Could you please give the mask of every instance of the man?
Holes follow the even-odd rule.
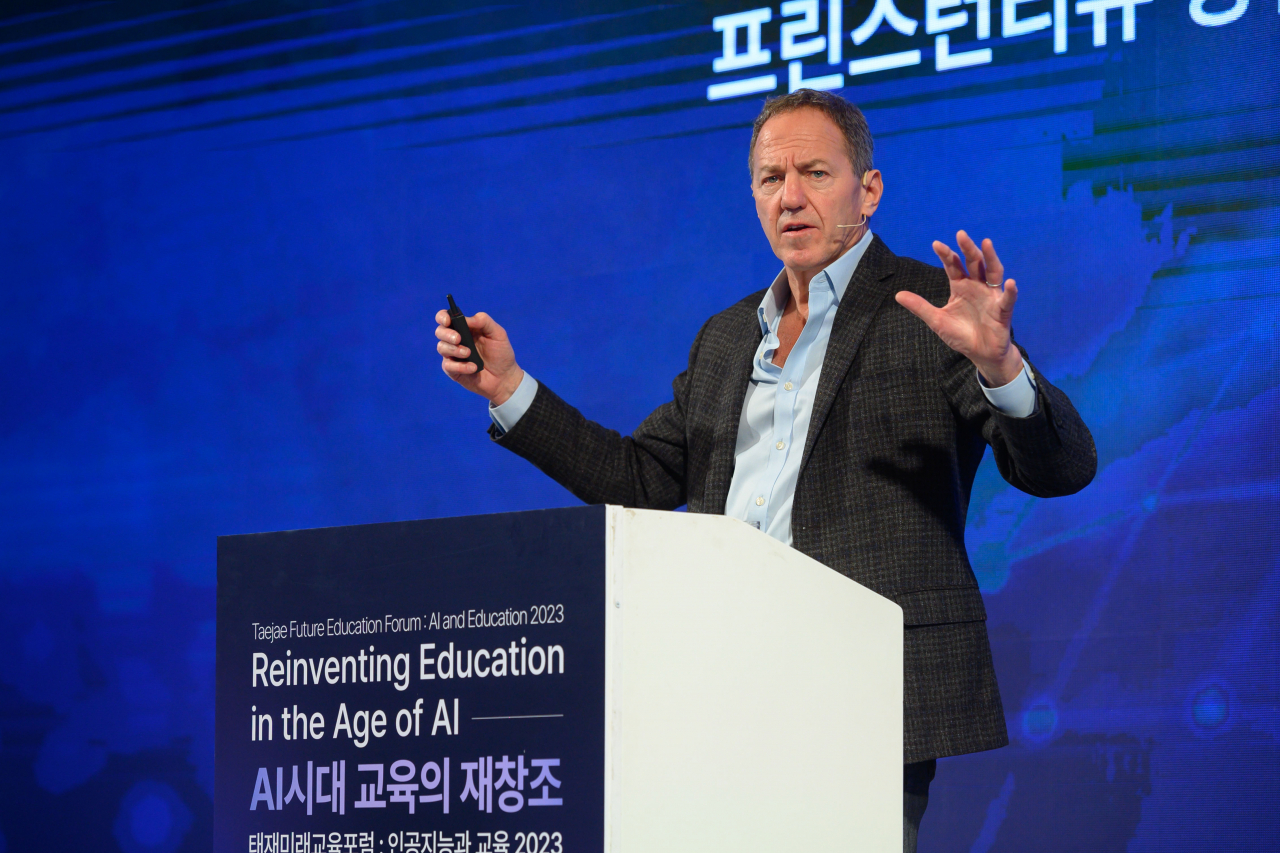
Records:
[[[528,459],[586,502],[734,515],[902,605],[904,612],[904,850],[913,851],[937,758],[1004,746],[1007,736],[985,628],[985,610],[962,539],[971,485],[986,446],[991,445],[1000,471],[1011,484],[1038,497],[1074,493],[1089,483],[1097,465],[1092,438],[1065,395],[1035,373],[1010,334],[1017,291],[988,239],[979,247],[962,231],[956,235],[963,257],[939,241],[932,244],[946,271],[894,255],[867,227],[884,194],[882,175],[872,167],[872,141],[861,111],[835,94],[803,90],[767,102],[755,124],[748,159],[760,225],[784,268],[772,285],[709,319],[693,342],[687,370],[673,381],[674,396],[627,437],[591,422],[519,368],[503,328],[483,313],[467,320],[486,367],[478,372],[441,310],[436,334],[445,374],[489,400],[494,440]]]

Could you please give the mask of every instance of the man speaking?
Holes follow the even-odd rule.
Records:
[[[1029,494],[1046,497],[1075,493],[1090,482],[1097,466],[1092,437],[1066,396],[1037,374],[1010,335],[1017,290],[988,239],[978,246],[962,231],[956,236],[962,255],[935,241],[945,271],[893,254],[867,225],[883,199],[884,181],[872,164],[873,142],[861,111],[834,93],[801,90],[767,102],[754,124],[748,160],[757,215],[783,268],[772,284],[707,320],[692,344],[687,369],[673,381],[673,399],[658,408],[628,438],[590,421],[519,367],[505,330],[483,312],[466,320],[486,366],[478,371],[442,309],[436,333],[446,375],[489,400],[494,440],[530,461],[586,503],[731,514],[898,603],[904,611],[904,849],[913,852],[937,758],[1000,747],[1008,741],[986,630],[984,605],[963,542],[972,480],[988,444],[1006,481]]]

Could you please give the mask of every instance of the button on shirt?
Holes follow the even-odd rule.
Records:
[[[754,355],[752,374],[743,405],[735,449],[735,471],[727,498],[725,514],[741,519],[779,540],[791,545],[791,510],[799,469],[832,325],[845,290],[872,238],[869,229],[862,239],[809,282],[808,318],[782,368],[772,362],[779,345],[778,326],[791,294],[786,270],[779,274],[756,309],[763,338]]]
[[[858,243],[811,280],[809,288],[809,316],[799,338],[781,368],[771,362],[779,344],[777,329],[791,292],[784,269],[766,292],[757,312],[763,338],[754,355],[751,380],[747,388],[735,446],[735,467],[724,514],[743,520],[788,545],[792,544],[791,510],[813,406],[834,319],[847,286],[873,237],[869,230]],[[1022,373],[1006,386],[989,388],[978,378],[986,397],[999,412],[1016,417],[1028,417],[1038,409],[1033,375],[1024,360]],[[502,432],[510,431],[531,406],[539,385],[527,372],[513,395],[501,405],[488,408],[493,421]]]

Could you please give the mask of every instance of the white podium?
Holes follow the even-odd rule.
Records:
[[[614,853],[662,851],[899,851],[902,844],[902,611],[898,605],[739,521],[725,517],[612,508],[607,509],[606,730],[606,849]]]
[[[367,853],[585,853],[898,852],[902,828],[902,611],[897,605],[738,521],[722,517],[598,506],[222,537],[218,544],[215,782],[215,852],[306,853],[349,841]]]

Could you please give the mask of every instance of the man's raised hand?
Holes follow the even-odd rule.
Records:
[[[473,362],[459,360],[470,355],[469,349],[460,345],[460,335],[449,327],[450,321],[448,311],[441,309],[435,317],[438,325],[436,331],[438,353],[442,356],[442,370],[451,378],[467,389],[486,398],[495,406],[505,403],[520,385],[524,372],[516,363],[512,346],[504,329],[485,313],[481,312],[466,319],[474,341],[485,364],[484,370],[478,370]]]
[[[905,291],[896,293],[896,301],[923,321],[952,349],[962,354],[975,364],[987,384],[993,387],[1007,385],[1023,370],[1021,354],[1011,340],[1011,321],[1018,288],[1013,279],[1004,280],[1004,269],[989,238],[984,240],[980,249],[963,230],[957,233],[957,242],[964,257],[943,243],[935,240],[933,248],[945,267],[950,283],[950,298],[945,306],[939,309],[919,295]]]

